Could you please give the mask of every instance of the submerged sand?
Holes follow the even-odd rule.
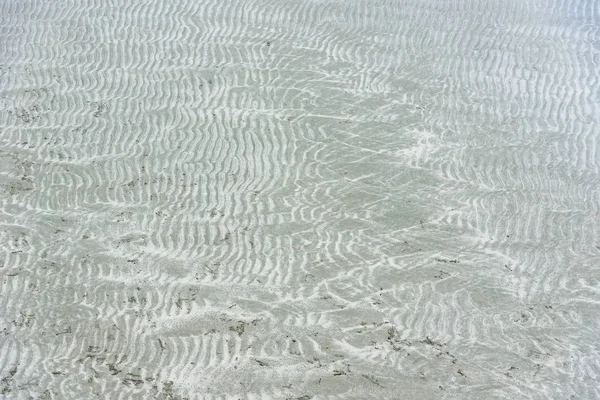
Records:
[[[0,394],[9,399],[260,399],[494,399],[600,399],[599,309],[600,255],[600,104],[600,12],[595,2],[586,0],[478,1],[392,0],[310,1],[43,1],[3,1],[0,11]]]

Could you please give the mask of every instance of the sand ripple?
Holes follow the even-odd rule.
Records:
[[[57,2],[3,1],[0,10],[0,397],[20,399],[373,398],[379,399],[600,398],[599,294],[600,230],[600,105],[600,13],[596,3],[588,0],[520,1],[293,1],[281,0]]]

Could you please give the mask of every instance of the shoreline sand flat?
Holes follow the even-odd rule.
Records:
[[[77,1],[2,1],[0,14],[0,397],[10,399],[522,399],[600,399],[599,283],[600,279],[600,84],[600,11],[597,2],[584,0],[436,1],[432,0],[270,1]]]

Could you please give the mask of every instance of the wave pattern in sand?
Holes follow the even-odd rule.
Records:
[[[415,0],[291,1],[281,0],[53,2],[5,1],[0,6],[0,394],[14,399],[378,398],[428,399],[551,398],[599,399],[600,345],[598,341],[600,234],[600,117],[600,9],[588,0],[427,1]]]

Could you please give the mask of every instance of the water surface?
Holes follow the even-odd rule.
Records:
[[[596,2],[586,0],[476,1],[398,0],[306,1],[268,0],[64,2],[5,1],[0,4],[0,393],[10,399],[198,399],[202,398],[347,399],[600,399],[599,283],[600,127],[600,11]]]

